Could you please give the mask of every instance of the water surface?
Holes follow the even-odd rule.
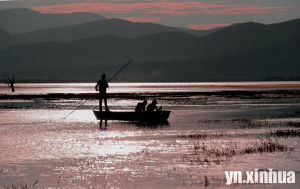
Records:
[[[288,129],[299,130],[300,115],[300,99],[297,95],[288,97],[269,94],[259,98],[243,97],[206,96],[204,95],[180,97],[170,96],[162,96],[158,100],[164,109],[172,111],[169,120],[169,124],[149,124],[109,121],[106,128],[104,123],[100,124],[93,115],[92,110],[97,109],[98,101],[90,100],[66,119],[63,119],[68,113],[82,103],[85,99],[62,99],[0,100],[0,187],[25,186],[31,187],[50,188],[200,188],[213,187],[226,188],[224,170],[252,170],[256,168],[261,169],[294,170],[297,174],[297,181],[299,181],[300,163],[299,137],[273,137],[272,133],[279,129],[284,130]],[[124,92],[148,92],[205,91],[240,90],[294,90],[299,89],[299,82],[219,82],[217,83],[112,83],[109,92],[113,93]],[[90,83],[82,84],[22,84],[16,85],[17,92],[30,94],[94,92],[94,84]],[[233,147],[238,150],[259,145],[264,141],[269,139],[294,149],[290,151],[267,153],[269,152],[229,156],[216,156],[206,154],[213,149],[225,150]],[[134,99],[116,99],[109,99],[109,106],[112,111],[132,111],[138,100]],[[298,182],[294,185],[262,185],[268,188],[296,188],[300,186]],[[0,94],[10,94],[6,88],[1,87]],[[203,137],[190,139],[190,135],[198,135]],[[234,187],[249,187],[249,185],[238,185]],[[251,187],[263,187],[260,185],[251,185]],[[207,151],[200,151],[203,147]]]
[[[222,91],[226,90],[227,91],[242,90],[246,91],[251,90],[280,90],[284,89],[287,90],[300,89],[300,81],[263,81],[259,82],[182,82],[144,83],[116,83],[114,82],[109,84],[108,93],[134,93],[149,92],[153,93],[158,92],[205,92]],[[58,93],[91,93],[95,92],[95,83],[15,83],[16,93],[14,94],[35,94]],[[10,92],[10,89],[4,84],[0,85],[0,94],[5,94]]]

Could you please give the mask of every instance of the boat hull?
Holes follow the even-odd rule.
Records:
[[[98,111],[94,111],[93,110],[94,114],[98,120],[116,120],[135,121],[141,121],[158,122],[167,121],[168,117],[169,119],[170,111],[164,111],[144,112],[109,112],[101,111],[103,112]]]

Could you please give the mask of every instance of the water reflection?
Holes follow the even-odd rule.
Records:
[[[300,89],[300,81],[266,81],[264,82],[168,82],[146,83],[129,82],[127,83],[110,83],[110,88],[108,88],[108,93],[130,93],[151,92],[149,93],[158,92],[182,92],[189,91],[198,92],[211,91],[234,90],[251,90],[290,89]],[[36,94],[59,93],[94,93],[95,91],[94,87],[96,83],[16,83],[16,90],[15,94]],[[5,86],[0,85],[0,94],[6,94],[11,91]]]
[[[170,125],[170,123],[166,120],[167,121],[151,122],[145,122],[141,121],[137,122],[134,122],[135,126],[139,128],[146,128],[157,129],[165,127],[169,127]]]
[[[295,150],[286,152],[250,154],[246,156],[241,155],[226,159],[222,156],[216,157],[209,155],[216,150],[230,149],[234,146],[236,150],[243,149],[259,144],[261,138],[269,137],[271,130],[282,129],[299,129],[299,98],[264,98],[260,99],[230,98],[213,96],[207,97],[191,97],[179,98],[170,96],[164,103],[164,108],[173,111],[169,119],[170,123],[129,122],[96,120],[91,110],[97,108],[97,101],[90,101],[66,119],[63,119],[72,109],[80,104],[80,100],[64,100],[42,101],[46,106],[39,104],[33,108],[4,108],[0,109],[0,188],[12,188],[11,185],[18,183],[27,185],[29,189],[37,179],[39,183],[38,188],[84,188],[89,184],[97,188],[107,182],[106,188],[142,188],[146,186],[152,188],[201,188],[207,177],[212,187],[220,183],[224,185],[224,170],[233,170],[237,167],[247,170],[257,168],[267,168],[271,167],[278,170],[294,170],[298,172],[299,157],[299,139],[294,137],[276,138],[280,144],[295,148]],[[133,111],[136,100],[127,100],[111,99],[112,111]],[[2,101],[2,103],[13,103],[17,101]],[[23,107],[21,103],[13,107]]]
[[[135,126],[137,128],[145,128],[156,129],[160,129],[165,127],[169,127],[170,125],[170,124],[167,120],[165,121],[132,121],[133,122],[127,121],[119,121],[119,123],[126,123],[130,125]],[[99,130],[104,131],[108,129],[109,123],[108,125],[108,120],[100,120],[99,123]]]
[[[108,127],[107,121],[109,120],[104,120],[104,124],[103,125],[103,120],[100,120],[99,123],[99,129],[102,130],[107,130],[107,125]]]

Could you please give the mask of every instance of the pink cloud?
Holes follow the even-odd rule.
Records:
[[[223,27],[231,25],[229,24],[190,24],[192,25],[188,25],[187,28],[197,30],[206,30],[215,28],[219,27]]]
[[[168,1],[154,2],[149,2],[123,3],[119,2],[99,3],[92,3],[88,2],[84,3],[59,4],[55,5],[40,6],[32,7],[32,9],[45,13],[59,13],[82,12],[99,12],[122,13],[124,14],[139,11],[144,14],[153,15],[159,14],[170,15],[186,15],[202,13],[211,14],[221,14],[225,15],[230,14],[256,14],[269,13],[273,11],[284,10],[284,9],[293,8],[292,6],[247,6],[235,4],[212,4],[200,2],[191,1],[183,2],[172,1]]]
[[[227,15],[246,14],[268,14],[274,12],[272,11],[276,11],[285,10],[290,8],[294,8],[294,6],[270,6],[266,7],[258,6],[244,6],[236,5],[238,6],[227,7],[220,9],[215,9],[205,10],[205,13],[210,14],[218,14]]]
[[[184,15],[182,16],[187,15],[196,14],[198,12],[199,14],[199,11],[191,10],[171,10],[165,9],[161,9],[159,10],[145,10],[145,14],[152,15],[159,15],[157,14],[166,15]]]
[[[133,22],[159,22],[163,20],[161,18],[153,17],[122,17],[121,19],[127,20]]]
[[[188,10],[197,9],[204,9],[211,8],[226,7],[230,5],[225,5],[209,4],[198,2],[150,2],[146,3],[84,3],[66,4],[62,4],[42,6],[31,7],[35,10],[46,13],[59,13],[82,12],[107,12],[124,13],[128,13],[140,10],[141,11],[149,11],[149,14],[156,14],[156,12],[150,12],[157,10],[157,11],[161,10],[166,12],[165,14],[176,14],[176,11]]]

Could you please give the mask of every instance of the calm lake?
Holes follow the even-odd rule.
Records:
[[[210,92],[215,91],[250,90],[278,90],[282,89],[285,90],[300,89],[300,81],[269,81],[267,82],[193,82],[185,83],[187,82],[159,83],[109,83],[110,87],[108,90],[109,93],[138,93],[143,92],[147,93],[164,92]],[[90,93],[95,92],[95,83],[15,83],[16,90],[15,94],[34,94],[57,93]],[[0,94],[5,94],[10,92],[10,89],[4,84],[0,84]]]
[[[147,124],[117,121],[108,121],[107,126],[98,122],[91,111],[98,108],[98,100],[90,100],[72,114],[66,119],[62,119],[86,99],[0,99],[0,188],[70,188],[220,188],[227,188],[224,171],[250,171],[255,169],[264,170],[271,168],[278,170],[291,170],[296,172],[296,184],[254,184],[250,185],[236,184],[235,188],[299,188],[300,170],[300,128],[300,88],[300,81],[284,82],[215,82],[181,83],[110,83],[109,93],[148,93],[167,92],[175,94],[162,96],[157,99],[163,109],[172,111],[168,123],[164,124]],[[23,94],[71,93],[95,93],[94,83],[17,83],[14,95]],[[266,93],[251,96],[225,95],[206,95],[176,96],[175,92],[212,92],[216,91],[265,91]],[[111,111],[133,111],[136,104],[140,100],[134,99],[113,98],[108,100]],[[11,94],[8,87],[2,84],[0,88],[0,94]],[[272,90],[284,90],[284,93],[273,93]]]

